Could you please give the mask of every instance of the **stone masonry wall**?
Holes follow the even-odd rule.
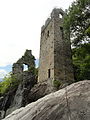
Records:
[[[48,71],[50,68],[51,73],[50,78],[52,78],[53,80],[54,76],[54,40],[53,42],[54,36],[54,24],[53,20],[50,20],[46,28],[42,30],[41,35],[40,51],[40,61],[39,76],[39,82],[41,82],[47,80],[48,76]]]
[[[73,72],[72,63],[71,54],[71,50],[70,39],[68,35],[68,39],[69,38],[67,41],[64,37],[64,33],[63,22],[64,12],[60,9],[54,9],[53,11],[54,27],[54,71],[55,75],[54,73],[55,80],[60,80],[61,83],[68,83],[68,84],[72,83],[74,79]],[[60,15],[61,13],[62,17],[61,19],[59,15]]]
[[[71,56],[71,51],[70,40],[66,41],[64,38],[63,23],[63,19],[64,13],[62,9],[58,9],[54,8],[51,14],[51,18],[47,19],[46,23],[45,24],[42,28],[41,30],[41,34],[40,51],[40,60],[38,80],[40,82],[42,82],[46,80],[50,81],[51,85],[53,82],[53,80],[58,80],[62,83],[72,83],[74,78],[73,76],[73,72]]]
[[[35,58],[32,54],[32,51],[30,50],[26,50],[24,54],[17,62],[13,64],[12,71],[13,75],[14,74],[22,73],[24,69],[24,65],[27,65],[29,71],[34,68],[35,68]]]

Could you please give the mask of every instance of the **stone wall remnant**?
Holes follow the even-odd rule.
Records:
[[[27,65],[28,69],[29,72],[30,70],[35,68],[35,58],[32,54],[32,51],[30,50],[26,50],[26,51],[22,57],[15,63],[13,65],[12,69],[12,73],[15,74],[22,73],[24,70],[24,65]]]

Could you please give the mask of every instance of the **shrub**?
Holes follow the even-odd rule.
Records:
[[[61,84],[59,80],[54,80],[53,83],[54,87],[59,88],[59,87]]]
[[[14,75],[10,74],[6,76],[0,84],[0,94],[3,94],[9,91],[10,88],[15,88],[19,85],[20,81],[18,80],[16,75]]]

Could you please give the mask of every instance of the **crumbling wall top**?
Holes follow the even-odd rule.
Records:
[[[60,13],[63,17],[65,13],[61,8],[59,9],[60,8],[55,8],[52,10],[51,17],[52,18],[56,17],[54,18],[59,17],[59,15]]]
[[[45,23],[46,24],[42,26],[41,31],[42,31],[47,27],[51,20],[51,18],[48,18]]]
[[[46,20],[45,25],[42,26],[41,31],[42,32],[43,32],[50,22],[53,18],[60,18],[59,14],[60,15],[62,16],[61,20],[65,14],[65,12],[60,8],[54,8],[51,13],[50,17]]]
[[[27,51],[23,54],[25,55],[21,57],[17,62],[13,64],[12,71],[13,74],[22,73],[24,68],[23,64],[24,66],[24,64],[28,66],[28,70],[32,69],[30,68],[35,68],[35,58],[32,54],[32,51],[30,50],[25,50]]]

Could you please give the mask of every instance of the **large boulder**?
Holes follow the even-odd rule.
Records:
[[[11,114],[7,116],[4,120],[90,120],[90,81],[88,80],[89,81],[85,80],[87,81],[82,81],[72,84],[71,85],[64,88],[56,92],[50,94],[38,100],[37,101],[30,104],[25,107],[18,109]]]

